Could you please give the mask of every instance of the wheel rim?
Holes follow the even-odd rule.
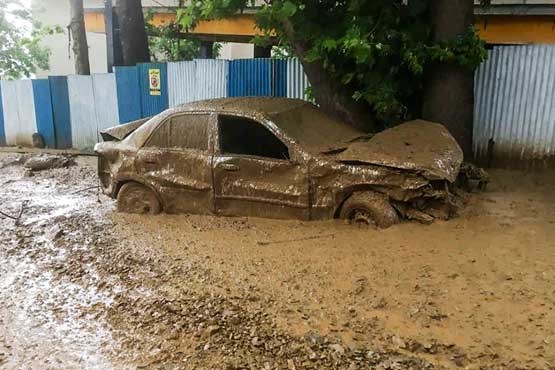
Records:
[[[350,215],[349,219],[351,223],[360,226],[358,227],[367,226],[374,226],[375,224],[369,211],[365,209],[359,209],[354,209],[350,214]]]

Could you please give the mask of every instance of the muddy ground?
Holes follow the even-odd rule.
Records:
[[[93,159],[79,159],[80,166],[45,171],[29,176],[21,165],[12,162],[13,155],[2,154],[0,169],[0,210],[16,218],[24,205],[19,222],[0,215],[0,368],[7,369],[370,369],[555,369],[555,175],[502,171],[492,171],[493,182],[487,192],[469,196],[469,204],[457,219],[426,226],[407,222],[383,231],[353,228],[341,222],[306,222],[177,215],[141,216],[114,213],[114,202],[89,188],[97,184]]]

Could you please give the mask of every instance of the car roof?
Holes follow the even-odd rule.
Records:
[[[237,97],[233,98],[222,98],[197,101],[181,105],[177,107],[177,111],[199,111],[228,113],[259,114],[271,115],[298,108],[305,105],[311,105],[311,103],[298,99],[271,97]]]

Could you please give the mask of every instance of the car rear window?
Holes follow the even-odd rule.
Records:
[[[152,134],[148,140],[146,146],[151,147],[182,149],[195,149],[204,151],[208,149],[208,131],[210,115],[206,114],[182,114],[171,117],[162,123]]]

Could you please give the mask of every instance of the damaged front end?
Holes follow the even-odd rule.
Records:
[[[452,190],[460,170],[463,159],[463,153],[456,141],[442,125],[430,122],[418,120],[405,123],[370,137],[358,138],[343,146],[326,152],[324,158],[335,162],[330,173],[318,175],[316,189],[318,193],[315,204],[322,209],[326,208],[327,199],[331,203],[333,197],[336,204],[343,204],[353,193],[369,191],[384,195],[402,218],[430,224],[435,219],[450,219],[461,205]]]

